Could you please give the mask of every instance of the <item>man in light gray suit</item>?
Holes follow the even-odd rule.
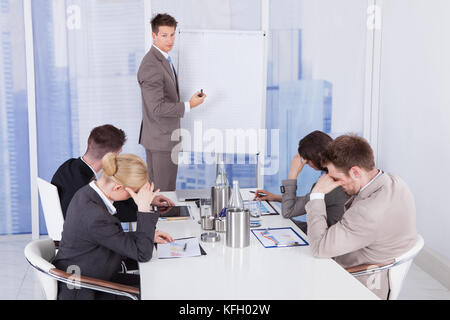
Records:
[[[188,102],[180,102],[179,89],[177,77],[171,58],[168,53],[173,47],[177,22],[174,18],[166,14],[158,14],[151,20],[152,30],[153,46],[142,60],[137,76],[142,95],[142,119],[139,142],[146,150],[146,158],[148,170],[149,180],[154,182],[155,187],[163,191],[175,191],[178,165],[172,159],[177,159],[178,151],[173,149],[180,141],[171,141],[172,132],[180,128],[180,119],[193,108],[203,103],[206,97],[205,93],[196,92]]]
[[[310,200],[306,206],[308,229],[308,236],[314,257],[323,258],[332,258],[350,272],[373,265],[385,265],[391,263],[397,257],[405,253],[415,245],[417,237],[415,216],[416,212],[414,198],[406,183],[398,176],[378,170],[375,166],[373,152],[367,141],[362,138],[352,135],[345,135],[337,138],[328,145],[324,155],[323,164],[328,170],[328,174],[322,176],[315,185],[310,195]],[[352,197],[345,203],[345,210],[342,220],[328,228],[324,195],[340,185],[344,191]],[[389,292],[388,269],[369,276],[361,276],[356,278],[382,299],[388,298]]]

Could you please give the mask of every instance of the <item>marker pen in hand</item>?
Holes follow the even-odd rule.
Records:
[[[260,192],[257,194],[260,196],[267,196],[267,194]],[[254,191],[248,191],[251,193],[256,194],[256,192]]]
[[[200,94],[199,93],[198,97],[202,97],[203,95],[203,89],[201,89]]]

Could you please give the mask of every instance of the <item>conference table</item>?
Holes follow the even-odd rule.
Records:
[[[190,207],[193,219],[173,221],[158,221],[157,229],[167,232],[174,238],[196,237],[207,254],[196,257],[165,259],[158,259],[155,251],[150,262],[139,263],[141,282],[141,300],[234,300],[347,299],[379,299],[374,294],[332,259],[321,259],[313,257],[309,246],[302,246],[275,248],[265,248],[251,232],[250,235],[250,246],[243,248],[233,248],[226,246],[226,233],[220,233],[221,240],[213,243],[201,242],[200,237],[205,231],[198,222],[200,218],[200,211],[194,202],[177,202],[175,192],[163,192],[162,194],[174,201],[176,205],[186,205]],[[291,227],[308,242],[307,236],[289,219],[284,218],[280,215],[261,216],[261,228]],[[254,195],[248,191],[256,189],[240,189],[244,201],[253,199]],[[279,205],[277,209],[281,213]]]

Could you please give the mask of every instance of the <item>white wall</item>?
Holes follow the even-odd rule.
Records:
[[[407,182],[415,196],[417,211],[417,228],[424,238],[427,246],[450,262],[450,173],[447,167],[450,163],[450,23],[448,16],[450,10],[450,0],[396,0],[382,2],[382,45],[381,62],[378,166],[386,171],[398,174]]]

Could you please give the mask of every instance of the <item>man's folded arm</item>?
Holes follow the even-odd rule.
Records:
[[[367,246],[374,241],[375,235],[377,231],[377,224],[375,220],[371,220],[367,210],[364,206],[352,207],[347,210],[341,220],[332,226],[328,228],[325,201],[321,199],[316,199],[308,202],[306,206],[308,230],[308,237],[312,251],[314,256],[320,258],[330,258],[339,256],[356,251]]]

